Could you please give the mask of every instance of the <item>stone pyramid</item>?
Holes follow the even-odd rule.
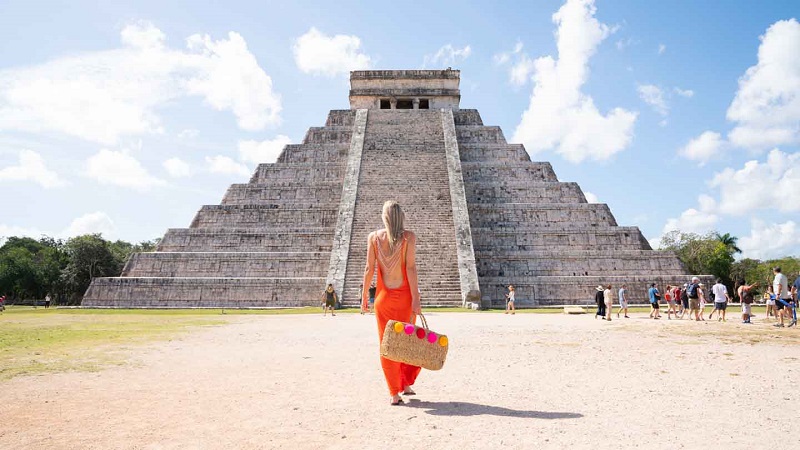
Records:
[[[687,281],[687,270],[673,253],[652,250],[637,227],[619,227],[607,204],[589,204],[577,183],[559,182],[549,162],[532,162],[522,145],[507,143],[499,126],[485,126],[477,110],[460,109],[459,70],[357,71],[351,73],[350,110],[331,110],[324,127],[310,127],[301,145],[287,145],[275,163],[261,164],[248,183],[231,185],[219,205],[204,205],[187,228],[168,229],[155,252],[132,255],[120,277],[93,279],[82,305],[104,307],[265,307],[319,305],[322,291],[330,281],[346,305],[357,306],[365,262],[367,234],[382,227],[380,215],[382,202],[394,198],[404,207],[408,227],[418,235],[418,263],[423,304],[430,306],[461,306],[468,302],[502,306],[506,285],[516,285],[518,306],[588,303],[597,284],[627,284],[634,300],[644,300],[649,283],[672,284]]]

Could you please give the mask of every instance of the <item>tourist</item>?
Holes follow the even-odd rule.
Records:
[[[51,298],[49,294],[50,293],[47,293],[44,301],[44,305],[45,309],[48,309],[50,306],[51,302]]]
[[[684,315],[689,312],[689,297],[687,291],[688,283],[685,283],[681,289],[680,287],[680,296],[679,296],[681,303],[681,314],[680,319],[683,319]],[[691,314],[690,317],[691,319]]]
[[[754,297],[752,292],[752,288],[756,286],[756,284],[746,285],[745,280],[741,280],[737,293],[740,299],[742,311],[742,323],[749,324],[751,323],[751,318],[752,314],[751,310],[751,306],[754,301]]]
[[[776,310],[776,317],[779,321],[779,323],[775,324],[776,327],[784,327],[784,317],[786,312],[791,312],[791,295],[788,286],[788,278],[782,273],[780,267],[775,267],[773,270],[775,277],[773,281],[773,289],[775,294],[776,300],[775,306]]]
[[[600,284],[596,289],[595,297],[595,301],[598,307],[595,317],[595,320],[599,316],[604,319],[606,314],[605,307],[604,292],[605,288]]]
[[[651,309],[649,317],[653,319],[660,319],[659,300],[662,298],[657,288],[657,283],[651,283],[651,287],[648,289],[648,293]]]
[[[704,309],[707,303],[707,297],[704,283],[700,283],[698,286],[697,292],[699,300],[699,312],[701,321],[705,321],[704,315],[705,309]]]
[[[367,260],[364,277],[364,286],[369,285],[377,268],[377,279],[375,303],[375,313],[378,327],[379,343],[383,338],[384,330],[388,321],[415,322],[416,316],[421,313],[420,294],[418,284],[416,260],[416,235],[404,228],[404,214],[399,204],[393,200],[383,204],[382,217],[384,228],[370,233],[368,237]],[[404,402],[399,394],[410,395],[416,394],[411,388],[422,368],[394,361],[381,357],[380,361],[389,391],[391,405],[399,405]],[[369,292],[365,289],[362,293],[362,308],[368,300]]]
[[[668,320],[671,320],[671,315],[674,314],[677,320],[678,315],[675,304],[675,298],[673,297],[673,293],[672,286],[668,285],[665,288],[664,296],[664,300],[666,301],[668,308]]]
[[[4,295],[2,296],[0,296],[0,312],[3,312],[5,309],[5,302],[6,296]]]
[[[374,283],[373,282],[368,290],[369,299],[368,301],[369,313],[373,313],[374,304],[375,300],[376,287]]]
[[[776,312],[775,307],[775,297],[772,285],[767,287],[767,292],[763,293],[763,298],[765,302],[766,306],[766,318],[769,319],[769,317],[774,317]]]
[[[685,310],[682,299],[682,291],[681,286],[677,285],[673,287],[672,294],[673,301],[676,303],[677,312],[676,313],[676,319],[679,318],[679,314],[682,317]]]
[[[605,289],[603,293],[605,310],[605,320],[611,321],[611,314],[613,307],[613,298],[612,285],[608,284]]]
[[[700,308],[700,286],[698,277],[693,277],[690,284],[686,287],[686,293],[689,300],[690,316],[690,320],[693,312],[696,321],[700,321],[701,319],[699,312]]]
[[[617,316],[620,317],[620,312],[622,312],[625,318],[629,318],[628,313],[628,304],[626,284],[623,284],[621,288],[619,289],[618,293],[618,297],[620,305]]]
[[[506,295],[507,302],[506,303],[506,309],[505,314],[507,314],[510,310],[512,315],[515,314],[515,289],[513,285],[508,285],[508,292]]]
[[[326,289],[323,293],[323,304],[324,316],[326,316],[329,308],[332,316],[335,316],[334,310],[335,310],[337,299],[336,293],[332,284],[329,284]]]
[[[714,302],[714,309],[709,316],[709,320],[711,320],[715,312],[718,312],[718,321],[726,322],[726,314],[727,302],[731,300],[728,294],[727,287],[723,284],[721,279],[717,277],[716,282],[712,287],[711,290],[713,294]]]

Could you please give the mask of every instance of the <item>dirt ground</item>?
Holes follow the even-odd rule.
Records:
[[[201,329],[171,341],[151,343],[131,349],[127,364],[92,373],[65,373],[18,377],[0,384],[0,449],[115,448],[160,449],[253,448],[421,448],[438,449],[497,448],[726,448],[798,448],[797,429],[785,421],[800,414],[797,378],[800,373],[800,332],[796,328],[777,330],[762,322],[748,327],[731,318],[728,323],[648,320],[645,315],[609,322],[593,319],[591,315],[459,313],[431,313],[428,318],[433,330],[448,334],[451,347],[444,369],[434,372],[423,371],[415,387],[418,395],[403,406],[391,408],[379,364],[375,317],[358,315],[228,316],[229,324]]]

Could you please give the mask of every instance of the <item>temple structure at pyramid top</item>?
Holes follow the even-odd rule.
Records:
[[[577,183],[559,181],[548,162],[532,162],[522,144],[507,143],[500,127],[485,125],[477,110],[460,108],[459,70],[351,71],[350,110],[331,110],[323,127],[310,127],[301,144],[288,144],[275,162],[260,164],[249,182],[230,186],[219,205],[203,205],[187,228],[168,229],[155,252],[132,255],[119,278],[95,278],[85,295],[83,305],[109,307],[264,307],[318,305],[326,283],[332,283],[346,305],[359,305],[368,233],[382,227],[381,206],[387,199],[395,199],[405,208],[406,226],[418,235],[417,261],[423,305],[456,307],[470,302],[501,307],[508,284],[514,284],[518,306],[590,303],[598,284],[627,285],[633,300],[645,301],[649,283],[676,284],[688,281],[689,273],[673,253],[652,250],[637,227],[619,226],[607,205],[588,202]]]

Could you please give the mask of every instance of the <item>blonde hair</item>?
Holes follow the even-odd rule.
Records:
[[[393,248],[397,241],[401,238],[404,231],[404,214],[399,204],[393,200],[389,200],[384,203],[382,210],[382,218],[387,234],[390,246]]]

